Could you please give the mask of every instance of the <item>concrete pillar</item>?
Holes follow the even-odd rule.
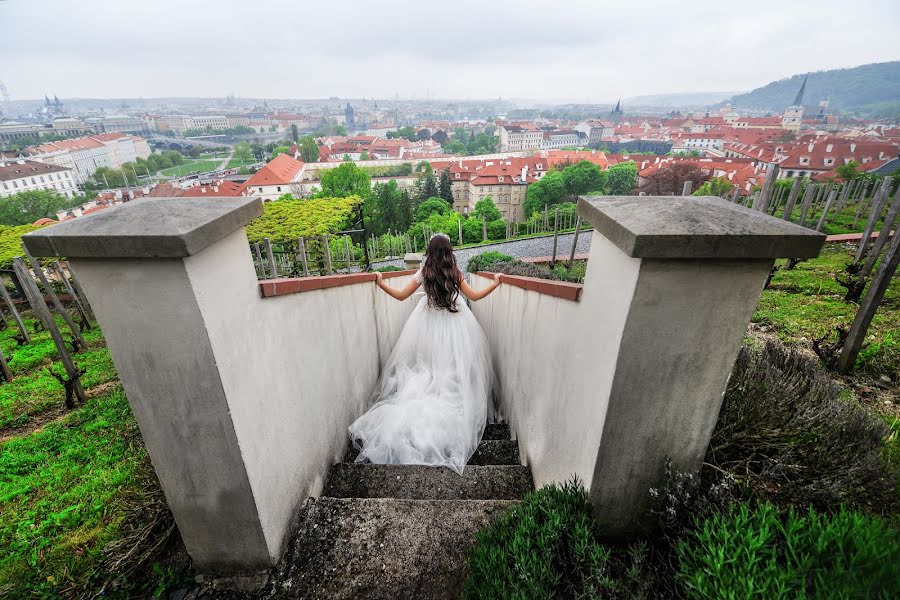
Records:
[[[626,263],[633,272],[619,282],[604,282],[609,286],[626,282],[631,287],[628,305],[603,315],[621,332],[613,374],[608,389],[597,391],[609,397],[589,492],[606,528],[612,532],[628,531],[640,525],[635,519],[647,508],[648,488],[659,484],[667,457],[683,472],[696,472],[700,467],[715,424],[731,369],[775,257],[816,257],[825,237],[800,227],[714,197],[656,198],[599,197],[579,200],[578,211],[610,244],[599,246],[609,253],[621,253],[635,260]],[[594,262],[605,258],[592,255],[587,276],[591,276]],[[586,293],[581,302],[591,302]]]
[[[347,427],[362,412],[377,377],[380,344],[377,318],[399,319],[405,303],[386,304],[376,315],[375,288],[367,282],[265,298],[261,295],[243,226],[263,212],[258,198],[173,198],[138,200],[90,216],[68,221],[24,237],[24,243],[35,256],[66,256],[95,311],[155,469],[186,546],[201,571],[248,571],[269,566],[279,559],[299,507],[307,497],[320,493],[329,467],[346,451]]]
[[[406,269],[418,269],[421,265],[424,256],[420,253],[411,252],[407,252],[404,257],[404,262]]]

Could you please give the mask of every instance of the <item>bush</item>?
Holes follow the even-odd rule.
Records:
[[[773,504],[765,503],[755,506],[738,502],[725,512],[698,522],[677,545],[678,564],[676,578],[682,593],[688,598],[900,598],[900,533],[889,528],[879,519],[842,509],[832,515],[820,515],[811,508],[805,516],[790,508],[782,519]]]
[[[558,262],[555,268],[551,269],[545,266],[512,259],[489,264],[478,270],[482,270],[510,275],[576,283],[582,282],[584,277],[585,269],[584,263],[574,264],[571,271],[567,270],[563,262]]]
[[[381,267],[374,269],[374,271],[383,272],[390,272],[401,271],[405,269],[396,266],[390,265],[382,267]]]
[[[525,496],[520,504],[501,516],[489,527],[479,532],[475,546],[469,555],[469,574],[462,597],[470,599],[518,598],[529,599],[585,598],[646,598],[653,579],[652,570],[648,568],[646,544],[635,543],[622,552],[616,552],[601,544],[586,491],[574,481],[561,486],[551,485]]]
[[[884,423],[859,406],[840,399],[837,388],[816,361],[774,340],[757,349],[743,348],[736,361],[705,461],[716,468],[734,473],[751,492],[778,504],[813,505],[823,510],[844,503],[885,515],[898,510],[898,498],[894,488],[897,481],[884,464],[882,455],[888,430]]]
[[[471,273],[485,270],[490,265],[514,260],[513,257],[496,251],[488,251],[470,257],[467,263],[466,270]]]

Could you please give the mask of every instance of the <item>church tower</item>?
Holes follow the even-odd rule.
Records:
[[[785,110],[782,120],[782,128],[796,132],[800,130],[804,113],[804,108],[802,103],[808,76],[804,80],[792,105]]]
[[[348,102],[345,107],[345,123],[346,127],[349,131],[355,128],[355,115],[354,110]]]
[[[611,121],[615,123],[619,123],[623,115],[623,112],[621,108],[621,100],[619,99],[615,107],[611,112],[609,117]]]

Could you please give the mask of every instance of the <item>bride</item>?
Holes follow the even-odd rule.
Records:
[[[417,464],[449,467],[460,474],[479,444],[485,426],[493,379],[492,365],[486,337],[465,301],[459,297],[460,292],[473,301],[484,298],[501,284],[501,275],[497,274],[489,287],[476,292],[469,286],[457,266],[449,237],[439,233],[429,241],[423,266],[403,289],[393,289],[383,282],[381,273],[376,273],[376,285],[397,300],[405,300],[423,285],[425,293],[408,319],[373,391],[371,408],[348,428],[352,441],[359,453],[355,461],[382,464]]]

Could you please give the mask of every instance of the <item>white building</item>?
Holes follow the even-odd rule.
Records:
[[[150,156],[151,150],[145,139],[121,133],[109,133],[48,143],[29,149],[32,158],[72,170],[76,182],[81,183],[89,179],[98,168],[103,167],[120,168],[125,162],[132,162],[138,157],[146,159]]]
[[[0,197],[6,197],[20,192],[40,190],[53,190],[70,198],[78,194],[75,181],[69,169],[55,165],[29,160],[17,160],[15,161],[0,161]]]
[[[574,130],[558,130],[554,131],[544,132],[542,141],[540,147],[542,149],[561,149],[567,147],[573,147],[582,146],[588,143],[588,138],[586,135],[583,139],[579,137],[579,132]]]
[[[223,115],[215,115],[211,116],[204,115],[200,116],[191,116],[186,119],[187,130],[225,129],[229,128],[229,121],[227,117]]]
[[[522,125],[509,125],[502,125],[498,128],[500,141],[499,152],[510,152],[527,150],[540,148],[544,138],[544,131],[529,129]]]

